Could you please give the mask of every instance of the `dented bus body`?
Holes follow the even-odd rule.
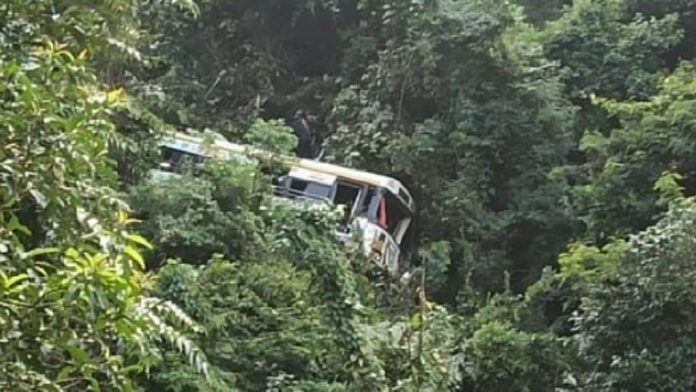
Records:
[[[408,191],[398,180],[385,176],[313,160],[281,156],[282,165],[285,169],[282,175],[274,180],[274,197],[289,202],[318,203],[333,206],[343,206],[344,216],[336,232],[337,239],[343,243],[357,245],[381,267],[393,276],[398,275],[407,232],[412,222],[415,208],[413,199]],[[186,163],[200,164],[207,158],[242,161],[270,157],[270,153],[247,146],[232,143],[220,137],[211,140],[182,133],[177,133],[164,139],[160,144],[162,151],[162,163],[151,172],[154,178],[167,177],[182,172]],[[359,243],[354,242],[359,237]]]

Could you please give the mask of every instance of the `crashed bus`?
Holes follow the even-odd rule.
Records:
[[[286,201],[317,203],[334,206],[341,206],[345,216],[336,231],[337,239],[343,243],[352,244],[356,234],[361,238],[362,250],[393,277],[398,274],[407,232],[412,222],[415,208],[414,201],[408,190],[396,179],[381,175],[308,159],[281,157],[283,174],[273,180],[274,196]],[[182,133],[176,133],[163,139],[160,143],[162,162],[152,173],[153,177],[160,178],[176,175],[186,169],[187,165],[199,165],[209,158],[242,161],[257,158],[271,157],[270,153],[247,146],[232,143],[221,137],[205,138]]]

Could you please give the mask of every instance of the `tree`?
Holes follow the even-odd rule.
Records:
[[[686,63],[662,81],[658,93],[648,101],[617,102],[598,99],[598,103],[617,120],[618,126],[607,135],[589,131],[581,140],[580,147],[587,157],[587,163],[566,169],[580,178],[586,177],[572,188],[573,204],[577,209],[576,214],[584,220],[590,233],[604,232],[606,237],[614,235],[622,236],[637,230],[641,230],[654,223],[667,206],[662,201],[665,192],[670,192],[669,181],[675,182],[687,194],[692,194],[696,189],[693,183],[695,174],[691,158],[694,143],[692,139],[694,96],[692,92],[696,81],[694,67]]]
[[[556,249],[560,249],[573,225],[558,206],[560,188],[547,181],[546,173],[563,159],[571,144],[568,131],[573,119],[574,109],[564,97],[553,66],[544,59],[529,27],[523,24],[519,8],[497,2],[449,2],[443,1],[408,7],[390,3],[352,33],[385,43],[373,49],[361,74],[346,82],[334,102],[333,117],[335,131],[327,141],[328,158],[374,171],[391,173],[405,181],[419,202],[419,234],[421,243],[442,240],[450,241],[452,259],[448,292],[441,292],[439,298],[451,300],[468,279],[482,291],[502,290],[504,270],[512,270],[520,287],[532,281],[544,265],[552,262]],[[365,45],[364,40],[355,40],[352,45]]]
[[[691,391],[696,383],[694,372],[693,332],[696,325],[693,315],[693,244],[696,210],[693,199],[681,199],[673,204],[666,216],[656,224],[632,238],[618,265],[618,273],[612,279],[604,279],[592,285],[574,321],[581,358],[587,362],[586,370],[575,370],[578,386],[600,391],[649,389],[659,391]]]
[[[562,15],[566,8],[572,4],[572,1],[568,0],[554,0],[550,1],[528,0],[519,0],[516,2],[522,6],[528,19],[535,25],[543,25],[548,22],[556,19]]]
[[[624,99],[629,98],[644,99],[654,93],[657,80],[663,73],[667,65],[664,60],[669,51],[678,45],[683,36],[683,28],[679,23],[679,15],[668,11],[659,15],[642,13],[639,9],[630,6],[633,1],[619,0],[596,2],[583,0],[576,2],[561,18],[548,24],[541,34],[545,52],[549,59],[559,61],[563,69],[563,79],[570,89],[570,93],[577,99],[585,99],[592,93],[614,99]]]
[[[99,52],[111,38],[110,29],[127,21],[129,7],[112,9],[108,6],[84,7],[78,2],[62,2],[58,6],[49,1],[11,1],[0,4],[0,44],[2,48],[0,55],[0,141],[0,281],[0,387],[5,390],[21,391],[106,390],[133,390],[132,376],[148,368],[158,358],[160,341],[176,344],[190,357],[192,365],[203,374],[207,371],[204,357],[181,332],[186,329],[198,330],[194,322],[171,303],[147,296],[141,249],[150,246],[145,239],[126,230],[129,220],[127,206],[115,196],[115,171],[106,157],[107,147],[118,138],[109,114],[122,103],[122,90],[106,90],[98,80],[87,58],[89,52]]]

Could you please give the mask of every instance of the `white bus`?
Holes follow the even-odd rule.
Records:
[[[286,157],[279,157],[286,171],[274,183],[274,196],[287,201],[319,203],[336,206],[342,205],[345,212],[343,221],[336,231],[338,241],[351,244],[357,231],[362,238],[362,250],[393,277],[399,274],[402,249],[408,229],[412,222],[415,208],[413,198],[405,187],[396,179],[367,172],[312,160]],[[230,142],[218,136],[211,140],[182,133],[177,133],[161,141],[162,161],[152,174],[157,178],[173,175],[182,171],[186,163],[201,164],[207,157],[225,160],[245,160],[272,156],[267,152]]]

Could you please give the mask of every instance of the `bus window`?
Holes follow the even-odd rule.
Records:
[[[336,193],[334,199],[334,205],[345,205],[344,220],[346,223],[350,220],[352,212],[354,208],[358,198],[361,188],[358,186],[346,183],[340,182],[337,185]]]
[[[384,192],[381,191],[374,188],[368,188],[363,199],[361,204],[357,209],[355,215],[367,218],[369,222],[375,223],[384,229],[386,229],[390,219]]]
[[[161,168],[174,173],[180,173],[187,169],[194,168],[204,162],[204,157],[197,155],[188,153],[169,147],[163,147],[161,154],[163,161],[159,168]]]
[[[306,197],[312,199],[330,199],[330,197],[333,187],[331,186],[319,183],[306,181],[300,179],[292,178],[290,182],[290,189],[293,194],[300,197]]]
[[[370,210],[375,194],[374,189],[371,188],[367,188],[365,193],[360,204],[356,210],[355,217],[367,217],[370,221]]]
[[[396,197],[390,193],[384,194],[384,199],[386,202],[386,215],[388,219],[386,221],[386,231],[398,242],[400,242],[411,221],[411,214],[408,208]]]
[[[160,168],[168,171],[172,171],[172,172],[176,171],[176,167],[181,157],[181,152],[167,147],[162,147],[161,150],[162,163],[160,164]]]
[[[356,213],[356,216],[363,216],[368,218],[368,221],[377,225],[389,233],[394,239],[399,244],[409,226],[412,218],[410,210],[401,200],[392,193],[372,188],[367,191],[366,195]]]

